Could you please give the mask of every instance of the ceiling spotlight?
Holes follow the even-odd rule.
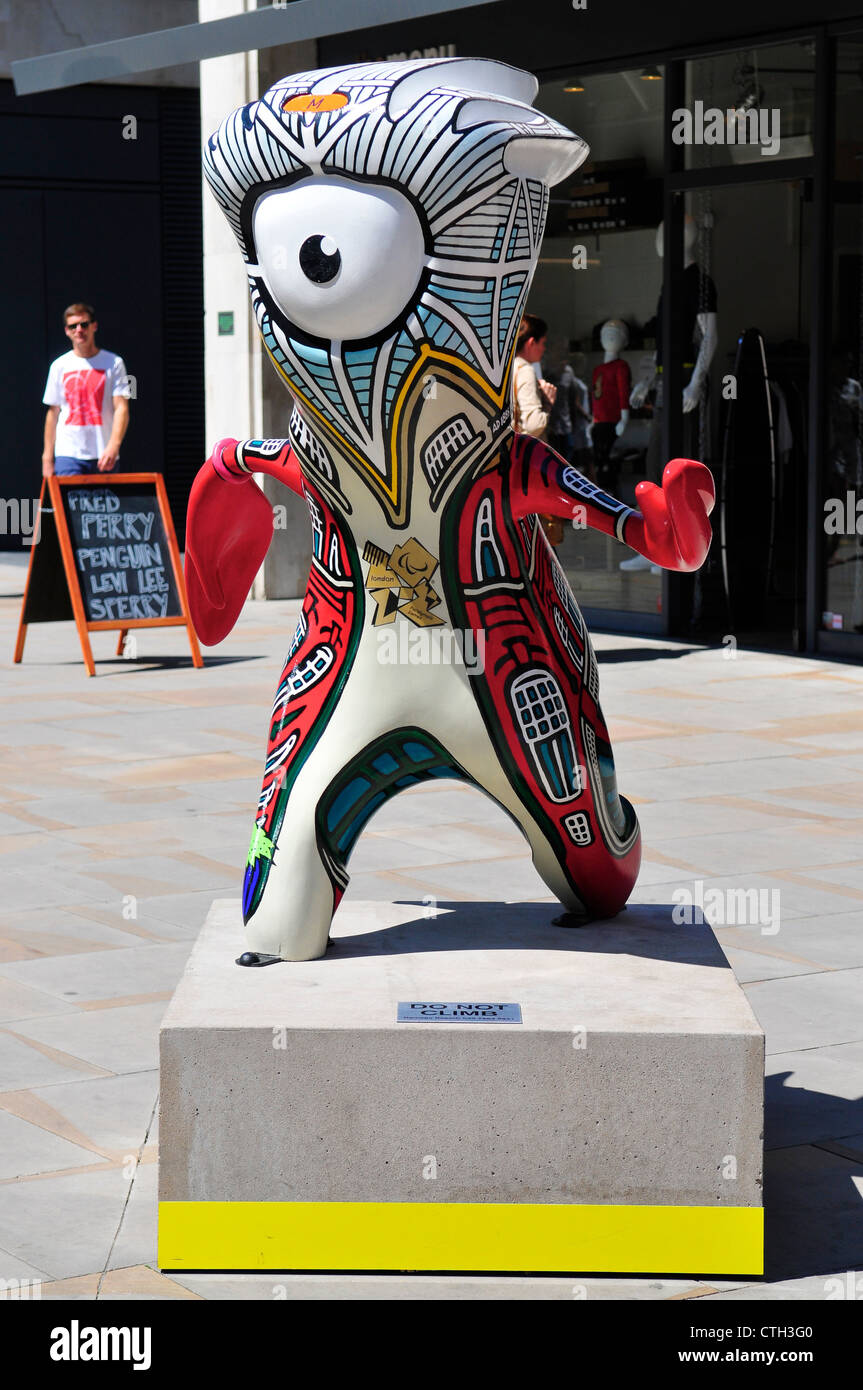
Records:
[[[644,68],[640,75],[641,80],[646,81],[651,81],[662,80],[662,74],[655,65]]]
[[[735,71],[733,79],[736,85],[736,94],[734,106],[734,116],[739,120],[743,119],[748,111],[763,106],[765,99],[765,90],[759,85],[757,70],[753,64],[740,64]]]
[[[579,79],[572,79],[570,83],[564,86],[564,92],[571,93],[577,93],[584,92],[584,87]]]
[[[749,111],[759,109],[764,101],[765,94],[763,88],[752,88],[739,98],[731,116],[739,123],[743,121]]]

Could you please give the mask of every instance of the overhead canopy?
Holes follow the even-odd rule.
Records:
[[[293,0],[287,4],[279,4],[218,20],[186,25],[13,62],[11,68],[16,94],[23,95],[99,81],[113,81],[126,76],[217,57],[416,19],[429,15],[488,4],[490,0],[363,0],[360,6],[356,0]]]

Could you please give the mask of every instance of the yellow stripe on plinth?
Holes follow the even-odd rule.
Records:
[[[759,1207],[360,1202],[164,1202],[160,1202],[159,1265],[162,1270],[300,1270],[505,1271],[756,1275],[763,1272],[763,1210]]]

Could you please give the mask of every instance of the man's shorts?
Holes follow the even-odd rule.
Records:
[[[81,459],[68,456],[55,456],[54,463],[56,476],[72,476],[98,472],[98,459]]]

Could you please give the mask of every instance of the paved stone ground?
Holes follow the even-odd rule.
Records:
[[[260,777],[266,716],[298,604],[248,604],[235,633],[195,672],[182,633],[172,630],[139,634],[137,661],[115,659],[112,634],[95,634],[96,679],[86,679],[72,623],[31,628],[22,667],[10,665],[24,571],[7,555],[0,569],[0,636],[4,673],[0,693],[0,1126],[0,1279],[41,1278],[44,1298],[573,1299],[573,1279],[230,1276],[163,1277],[155,1267],[157,1031],[188,952],[214,897],[237,897]],[[720,651],[630,637],[598,636],[604,706],[612,729],[621,789],[636,804],[645,836],[644,866],[633,901],[669,903],[675,887],[765,889],[766,920],[715,929],[767,1035],[767,1282],[707,1284],[690,1280],[585,1279],[587,1296],[602,1299],[822,1299],[844,1288],[846,1271],[863,1271],[863,862],[863,669],[850,665],[740,651],[732,661]],[[473,899],[547,899],[518,831],[479,792],[449,784],[409,790],[377,816],[353,855],[350,895],[363,900],[421,896]]]

